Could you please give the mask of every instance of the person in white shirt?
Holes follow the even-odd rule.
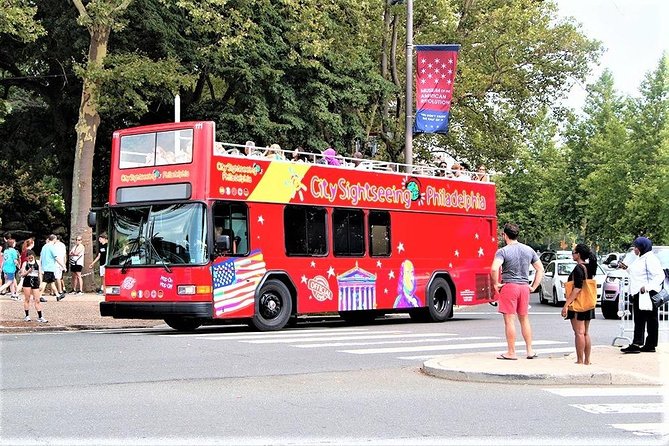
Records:
[[[58,292],[62,299],[65,294],[65,290],[63,277],[64,273],[67,269],[66,265],[67,247],[62,241],[61,236],[57,236],[57,239],[54,243],[54,252],[56,256],[56,260],[57,264],[54,273],[55,281]]]
[[[658,309],[652,305],[650,310],[640,310],[639,305],[640,295],[648,293],[651,297],[660,291],[665,278],[663,270],[659,260],[652,251],[652,241],[645,237],[637,237],[633,243],[635,252],[639,257],[628,268],[630,283],[630,299],[633,305],[634,335],[632,343],[626,347],[620,350],[625,353],[656,352],[659,328]],[[647,335],[644,343],[644,337],[647,330]]]

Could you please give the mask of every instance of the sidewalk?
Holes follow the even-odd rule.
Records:
[[[519,353],[519,359],[515,361],[496,359],[496,352],[483,352],[447,355],[425,361],[422,368],[424,373],[435,377],[459,381],[549,385],[669,385],[669,344],[664,343],[659,346],[656,353],[622,354],[617,346],[594,346],[592,353],[592,366],[575,365],[575,353],[565,355],[560,353],[540,354],[538,358],[529,360]],[[48,302],[42,304],[44,317],[50,322],[44,324],[35,322],[37,315],[33,308],[29,309],[32,322],[24,322],[23,301],[12,301],[8,295],[0,297],[0,333],[26,333],[42,331],[51,331],[153,327],[165,324],[163,320],[146,320],[116,319],[100,316],[99,303],[104,299],[100,295],[89,293],[81,295],[68,295],[58,303],[54,296],[46,296]]]
[[[669,385],[669,344],[661,344],[655,353],[622,354],[619,347],[609,346],[593,346],[591,356],[592,364],[588,366],[575,364],[575,352],[568,354],[548,354],[529,360],[519,354],[519,360],[498,360],[494,352],[485,352],[449,355],[427,360],[422,367],[423,372],[435,377],[458,381],[503,383],[510,384],[563,385]]]
[[[67,294],[59,303],[54,296],[44,296],[48,301],[42,304],[43,316],[50,322],[46,323],[36,323],[37,314],[32,303],[30,309],[31,322],[24,322],[23,297],[18,301],[11,300],[8,294],[0,297],[0,332],[25,332],[48,331],[79,330],[117,328],[136,328],[151,327],[164,324],[163,320],[146,320],[116,319],[100,316],[99,303],[104,300],[103,296],[92,293],[86,293],[82,295]]]

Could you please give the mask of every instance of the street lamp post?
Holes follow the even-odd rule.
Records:
[[[406,41],[406,97],[405,144],[405,163],[410,167],[413,163],[413,84],[413,0],[406,0],[407,8]],[[412,169],[407,166],[408,173]]]

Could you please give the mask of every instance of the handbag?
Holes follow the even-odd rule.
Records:
[[[651,300],[654,308],[658,308],[664,305],[668,302],[669,302],[669,293],[666,288],[663,287],[659,292],[652,296],[651,295]]]
[[[597,300],[597,289],[596,280],[592,279],[587,279],[587,268],[585,274],[586,279],[584,279],[581,290],[575,299],[569,307],[573,312],[583,312],[595,309]],[[565,284],[565,296],[569,296],[574,288],[574,281],[567,281]],[[585,270],[585,265],[582,265]]]
[[[653,309],[653,305],[649,292],[641,293],[640,291],[639,296],[638,307],[640,311],[652,311]]]

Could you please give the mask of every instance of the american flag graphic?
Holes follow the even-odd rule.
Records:
[[[267,270],[261,250],[256,250],[251,252],[248,257],[231,259],[214,264],[212,268],[214,291],[214,306],[216,315],[229,314],[240,310],[254,304],[254,295],[256,287]]]

